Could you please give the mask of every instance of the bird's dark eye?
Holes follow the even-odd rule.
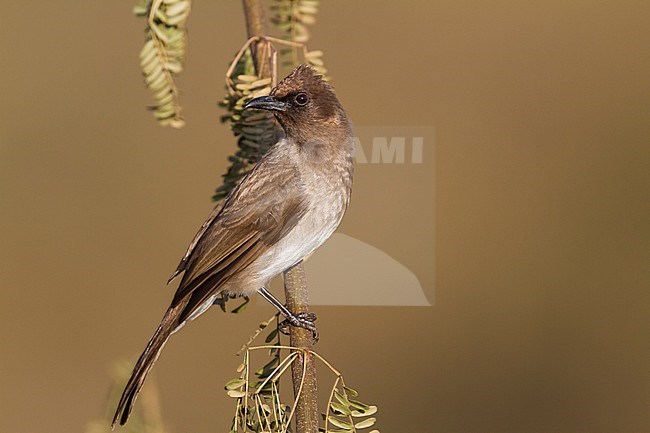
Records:
[[[294,97],[294,99],[297,105],[302,106],[306,105],[309,101],[309,98],[307,94],[303,92],[299,93]]]

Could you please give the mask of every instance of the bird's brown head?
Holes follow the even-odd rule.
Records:
[[[258,97],[248,102],[244,108],[254,108],[272,111],[284,129],[287,136],[302,141],[309,137],[313,137],[332,129],[340,128],[349,129],[349,121],[332,87],[308,65],[301,65],[296,68],[283,80],[271,90],[269,96]]]

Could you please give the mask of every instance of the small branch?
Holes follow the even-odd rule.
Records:
[[[266,23],[263,4],[260,0],[242,0],[246,24],[248,38],[264,36],[266,33]],[[258,77],[262,78],[270,74],[270,69],[265,57],[262,53],[264,53],[266,42],[261,40],[251,44],[251,51],[256,70]]]
[[[260,0],[243,0],[243,7],[245,16],[247,32],[249,38],[255,36],[262,36],[265,32],[265,23],[264,10]]]
[[[295,404],[296,428],[296,433],[318,433],[318,417],[316,371],[316,358],[310,352],[313,348],[313,339],[311,331],[303,328],[290,326],[290,345],[297,348],[304,349],[296,361],[291,364],[294,395],[297,400]],[[271,48],[265,36],[266,30],[266,21],[264,15],[264,10],[261,0],[242,0],[246,22],[246,26],[249,39],[255,37],[263,37],[250,45],[258,77],[263,78],[273,75],[271,61]],[[295,314],[309,311],[308,295],[304,268],[301,262],[284,273],[286,304],[289,310]]]
[[[290,326],[290,346],[303,349],[302,355],[292,365],[292,375],[294,391],[294,395],[300,395],[296,410],[296,431],[300,433],[318,433],[317,383],[316,376],[316,357],[312,354],[313,346],[313,332],[305,328]],[[301,262],[284,273],[286,307],[295,314],[309,312],[308,291],[303,263]]]

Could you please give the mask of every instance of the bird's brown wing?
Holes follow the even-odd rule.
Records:
[[[307,204],[303,195],[298,172],[285,166],[279,167],[267,158],[266,164],[261,162],[250,172],[224,201],[222,207],[217,207],[195,236],[177,270],[185,272],[175,296],[160,325],[136,364],[119,402],[113,421],[112,428],[116,423],[125,424],[147,375],[169,337],[191,314],[214,294],[219,292],[220,288],[230,277],[243,269],[284,236],[294,227],[305,213]]]
[[[268,160],[267,164],[259,164],[249,173],[225,200],[223,207],[206,226],[186,260],[184,275],[170,307],[175,307],[183,301],[189,300],[180,317],[181,322],[219,290],[228,279],[245,268],[292,229],[306,212],[307,204],[301,186],[298,171],[282,167],[273,167],[273,162]]]
[[[224,207],[225,200],[219,201],[209,216],[197,232],[191,243],[189,244],[187,249],[179,264],[173,274],[168,278],[168,284],[178,275],[186,269],[187,264],[188,260],[197,244],[211,224]]]

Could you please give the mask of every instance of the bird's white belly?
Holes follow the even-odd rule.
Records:
[[[265,282],[299,262],[319,247],[333,234],[340,222],[334,214],[341,213],[333,209],[323,209],[321,205],[316,207],[307,212],[294,228],[282,239],[260,257],[259,263],[269,263],[264,269],[260,269],[259,278]]]
[[[310,254],[325,242],[333,233],[340,222],[330,216],[328,220],[336,223],[327,222],[326,214],[314,210],[308,212],[289,233],[255,261],[251,266],[259,268],[251,276],[249,287],[237,287],[237,294],[249,296],[265,285],[274,277],[296,264]],[[188,316],[186,322],[193,320],[213,305],[220,293],[218,292],[209,298]]]

